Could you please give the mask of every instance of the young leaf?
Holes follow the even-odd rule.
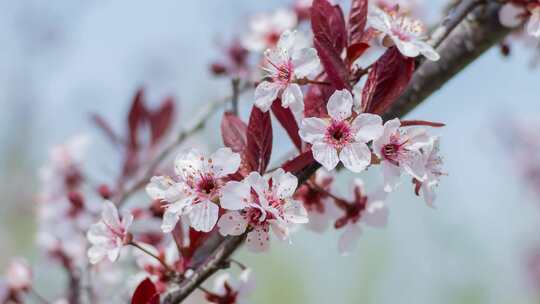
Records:
[[[159,296],[156,287],[152,281],[148,278],[144,279],[137,287],[135,291],[131,300],[131,304],[159,304]],[[156,294],[158,297],[156,298]]]
[[[225,146],[231,148],[235,152],[239,153],[243,153],[247,145],[247,141],[246,137],[247,127],[245,123],[233,113],[229,112],[225,112],[222,120],[221,127],[222,138]]]
[[[367,103],[366,112],[378,114],[383,114],[388,107],[400,96],[405,89],[411,79],[415,64],[414,58],[404,56],[394,47],[387,50],[376,62],[372,68],[368,77],[368,82],[376,81],[373,92],[366,92],[373,89],[364,89],[366,94],[362,96],[362,102]],[[373,85],[373,82],[368,85]]]
[[[358,43],[364,43],[363,38],[367,20],[368,6],[368,0],[352,0],[352,2],[349,16],[348,29],[348,45],[351,46]]]
[[[314,36],[314,44],[322,64],[329,80],[336,89],[350,89],[349,78],[349,71],[342,58],[341,55],[347,44],[347,33],[343,14],[341,8],[337,5],[333,6],[326,0],[314,0],[311,9],[311,23]]]
[[[146,118],[147,111],[143,103],[144,93],[143,89],[139,89],[136,94],[133,100],[128,116],[128,127],[129,137],[128,144],[129,148],[134,150],[138,149],[138,132],[139,128],[142,124]]]
[[[152,113],[148,113],[150,123],[151,135],[151,145],[157,144],[161,138],[165,135],[171,126],[175,108],[173,99],[170,97],[163,102],[158,110]]]
[[[296,148],[301,152],[302,146],[302,141],[299,135],[299,128],[294,116],[290,108],[283,108],[280,100],[273,102],[271,107],[272,111],[277,119],[283,127],[289,136]]]
[[[272,144],[272,128],[270,114],[269,112],[264,113],[255,106],[252,109],[247,130],[247,145],[245,153],[247,162],[251,169],[260,173],[264,173],[268,165],[271,156]]]
[[[300,171],[309,165],[314,162],[314,160],[313,155],[311,150],[309,150],[302,153],[296,157],[291,160],[288,161],[282,165],[282,169],[287,172],[296,173]]]

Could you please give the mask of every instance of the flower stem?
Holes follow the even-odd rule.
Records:
[[[165,261],[148,250],[137,243],[133,241],[132,241],[127,244],[133,246],[141,251],[157,260],[168,272],[172,272],[173,273],[175,272],[170,266],[165,263]]]

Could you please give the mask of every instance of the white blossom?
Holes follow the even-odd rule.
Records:
[[[250,51],[259,52],[266,50],[268,48],[274,47],[278,41],[280,36],[284,31],[293,29],[297,24],[297,17],[294,11],[283,9],[279,9],[270,13],[262,13],[252,16],[249,21],[249,32],[244,35],[241,40],[243,47]]]

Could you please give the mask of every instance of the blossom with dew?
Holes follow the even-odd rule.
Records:
[[[297,23],[298,23],[297,16],[294,11],[286,9],[279,9],[273,12],[256,14],[249,19],[249,32],[244,35],[241,39],[242,46],[250,51],[256,52],[260,52],[273,47],[277,44],[281,34],[287,30],[291,30],[296,27]]]
[[[109,201],[104,201],[100,221],[92,225],[87,233],[87,238],[91,245],[87,253],[91,264],[96,264],[106,257],[112,262],[116,261],[119,255],[121,248],[129,242],[131,236],[128,231],[133,219],[133,215],[128,212],[123,212],[121,219],[115,205]]]
[[[383,40],[383,45],[388,46],[395,45],[404,56],[411,57],[415,57],[421,54],[425,56],[428,60],[436,61],[440,58],[439,54],[424,40],[425,26],[419,21],[407,16],[403,16],[394,11],[388,12],[373,5],[369,7],[368,22],[370,26],[384,35]]]
[[[385,123],[383,135],[373,142],[373,151],[378,156],[382,163],[384,180],[384,187],[385,191],[390,192],[398,185],[402,170],[404,171],[422,183],[426,178],[426,168],[420,150],[423,147],[429,144],[431,139],[424,128],[414,127],[409,128],[405,131],[400,128],[401,124],[400,119],[396,118]]]
[[[6,270],[5,275],[5,283],[8,289],[14,292],[22,292],[27,290],[30,288],[32,281],[32,272],[30,266],[26,260],[22,258],[13,258],[9,263]]]
[[[417,194],[421,194],[428,206],[432,207],[436,197],[434,189],[439,184],[440,178],[444,174],[441,167],[443,162],[441,157],[439,154],[439,137],[432,137],[429,144],[421,149],[421,157],[425,167],[426,177],[422,182],[415,179],[416,189]]]
[[[304,224],[308,222],[307,212],[301,202],[292,198],[298,184],[298,178],[280,168],[263,178],[258,172],[252,172],[241,182],[233,181],[225,184],[221,201],[222,208],[231,210],[222,215],[218,223],[219,230],[222,235],[241,235],[250,227],[246,240],[248,249],[255,252],[261,252],[269,249],[269,232],[270,228],[277,237],[282,240],[288,239],[290,234],[289,227],[295,224]]]
[[[332,95],[327,103],[327,107],[329,118],[310,117],[302,119],[299,133],[302,139],[311,144],[314,158],[328,170],[334,169],[340,160],[346,168],[354,172],[360,172],[366,169],[371,162],[371,151],[367,144],[370,141],[375,140],[381,135],[383,130],[381,117],[377,115],[368,113],[362,113],[356,116],[352,114],[353,99],[351,93],[346,90],[337,90]]]
[[[176,224],[182,215],[188,215],[191,227],[198,231],[208,232],[212,230],[218,218],[219,208],[217,203],[222,193],[222,187],[228,175],[236,172],[240,166],[241,158],[239,154],[234,152],[229,148],[220,148],[208,157],[194,148],[180,153],[176,158],[175,165],[176,180],[170,177],[164,176],[153,177],[146,188],[148,195],[154,199],[158,199],[167,203],[163,217],[162,228],[163,232],[167,233],[173,230]]]
[[[303,94],[300,85],[294,82],[311,75],[319,70],[320,64],[316,50],[313,48],[299,47],[297,43],[297,33],[294,31],[285,31],[280,37],[276,47],[265,51],[265,64],[263,68],[267,73],[267,78],[256,86],[255,93],[255,105],[264,112],[268,111],[276,98],[281,97],[282,106],[286,108],[290,107],[295,112],[300,112],[304,109],[303,98]]]
[[[352,185],[352,189],[349,194],[353,203],[344,206],[345,210],[345,214],[335,222],[335,227],[339,229],[343,228],[344,230],[338,241],[338,247],[340,254],[345,255],[349,254],[356,246],[361,232],[361,224],[365,224],[372,227],[380,228],[386,226],[388,215],[388,209],[384,201],[386,198],[387,193],[381,189],[369,195],[365,195],[363,182],[359,179],[355,179]]]
[[[519,0],[521,1],[510,1],[503,5],[499,11],[499,19],[502,25],[510,28],[514,28],[519,26],[527,20],[526,29],[527,33],[533,37],[540,38],[540,1],[536,0],[528,1]]]
[[[339,213],[338,209],[330,196],[330,192],[335,177],[323,168],[321,168],[316,172],[315,176],[311,178],[309,182],[301,185],[295,193],[294,198],[302,202],[308,214],[309,221],[306,225],[306,228],[315,232],[320,233],[325,231],[331,221],[336,219]]]
[[[231,277],[230,273],[222,273],[215,278],[212,292],[207,292],[205,296],[207,301],[211,303],[222,304],[239,304],[246,303],[247,298],[254,289],[255,285],[251,269],[244,269],[239,275],[238,279]]]

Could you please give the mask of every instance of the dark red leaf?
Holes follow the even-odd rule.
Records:
[[[188,262],[185,263],[189,264],[194,255],[196,250],[209,238],[211,234],[210,233],[206,233],[194,230],[195,229],[190,228],[189,231],[189,246],[187,247],[183,247],[181,251],[182,257],[184,259]]]
[[[352,0],[352,2],[349,16],[348,29],[348,45],[351,46],[358,43],[364,43],[363,38],[365,30],[367,18],[368,8],[368,0]]]
[[[312,30],[314,34],[314,44],[329,81],[331,82],[336,89],[350,89],[349,78],[349,71],[342,58],[341,55],[347,44],[347,33],[343,14],[341,8],[337,5],[333,6],[326,0],[314,0],[311,9],[311,20]]]
[[[363,55],[363,53],[371,46],[368,44],[363,42],[359,42],[351,45],[347,48],[347,62],[349,66],[357,59],[361,56]]]
[[[288,172],[295,173],[299,172],[300,171],[309,165],[314,161],[313,155],[311,150],[309,150],[302,153],[296,157],[282,165],[282,169]]]
[[[233,113],[229,112],[225,112],[222,121],[221,126],[221,130],[223,141],[225,146],[231,148],[235,152],[239,153],[243,153],[247,145],[247,141],[246,137],[247,127],[245,123]]]
[[[150,126],[151,132],[151,145],[156,145],[163,136],[169,129],[171,127],[174,114],[174,102],[172,97],[168,97],[162,104],[158,110],[152,113],[149,113]]]
[[[374,94],[377,87],[378,80],[381,69],[377,68],[373,66],[369,73],[366,81],[362,90],[361,101],[361,112],[368,112],[371,107],[371,103]]]
[[[182,252],[184,244],[184,232],[182,226],[182,220],[179,220],[171,233],[174,241],[178,250],[178,252]]]
[[[148,304],[160,304],[160,295],[161,294],[157,293],[149,300]]]
[[[119,140],[117,136],[107,121],[102,117],[98,114],[93,114],[91,117],[92,121],[96,124],[97,127],[103,131],[103,132],[111,142],[115,143],[119,142]]]
[[[274,101],[271,107],[272,111],[277,119],[283,127],[289,136],[296,148],[300,151],[302,150],[302,141],[299,135],[299,128],[294,116],[290,108],[283,108],[280,100],[276,100],[278,101]]]
[[[159,296],[158,298],[158,302],[155,301],[155,296],[157,293],[156,287],[152,281],[148,278],[147,278],[141,282],[136,289],[131,300],[131,304],[159,304]]]
[[[147,113],[146,109],[143,102],[144,94],[143,89],[139,89],[136,94],[133,100],[128,116],[128,123],[129,139],[128,144],[130,148],[136,150],[138,147],[138,132],[139,128],[145,120]]]
[[[429,121],[419,120],[401,120],[401,126],[420,126],[439,127],[443,127],[446,125],[443,123],[433,122]]]
[[[388,107],[392,105],[395,100],[400,96],[407,86],[412,76],[415,65],[415,59],[410,57],[406,57],[401,54],[397,48],[393,47],[387,50],[376,62],[370,71],[371,77],[376,77],[376,86],[369,102],[369,106],[366,110],[366,112],[378,114],[383,114]]]
[[[254,105],[250,115],[247,131],[247,147],[245,153],[247,162],[253,171],[257,171],[260,173],[264,173],[270,160],[272,147],[272,128],[270,114],[269,112],[264,113]]]

